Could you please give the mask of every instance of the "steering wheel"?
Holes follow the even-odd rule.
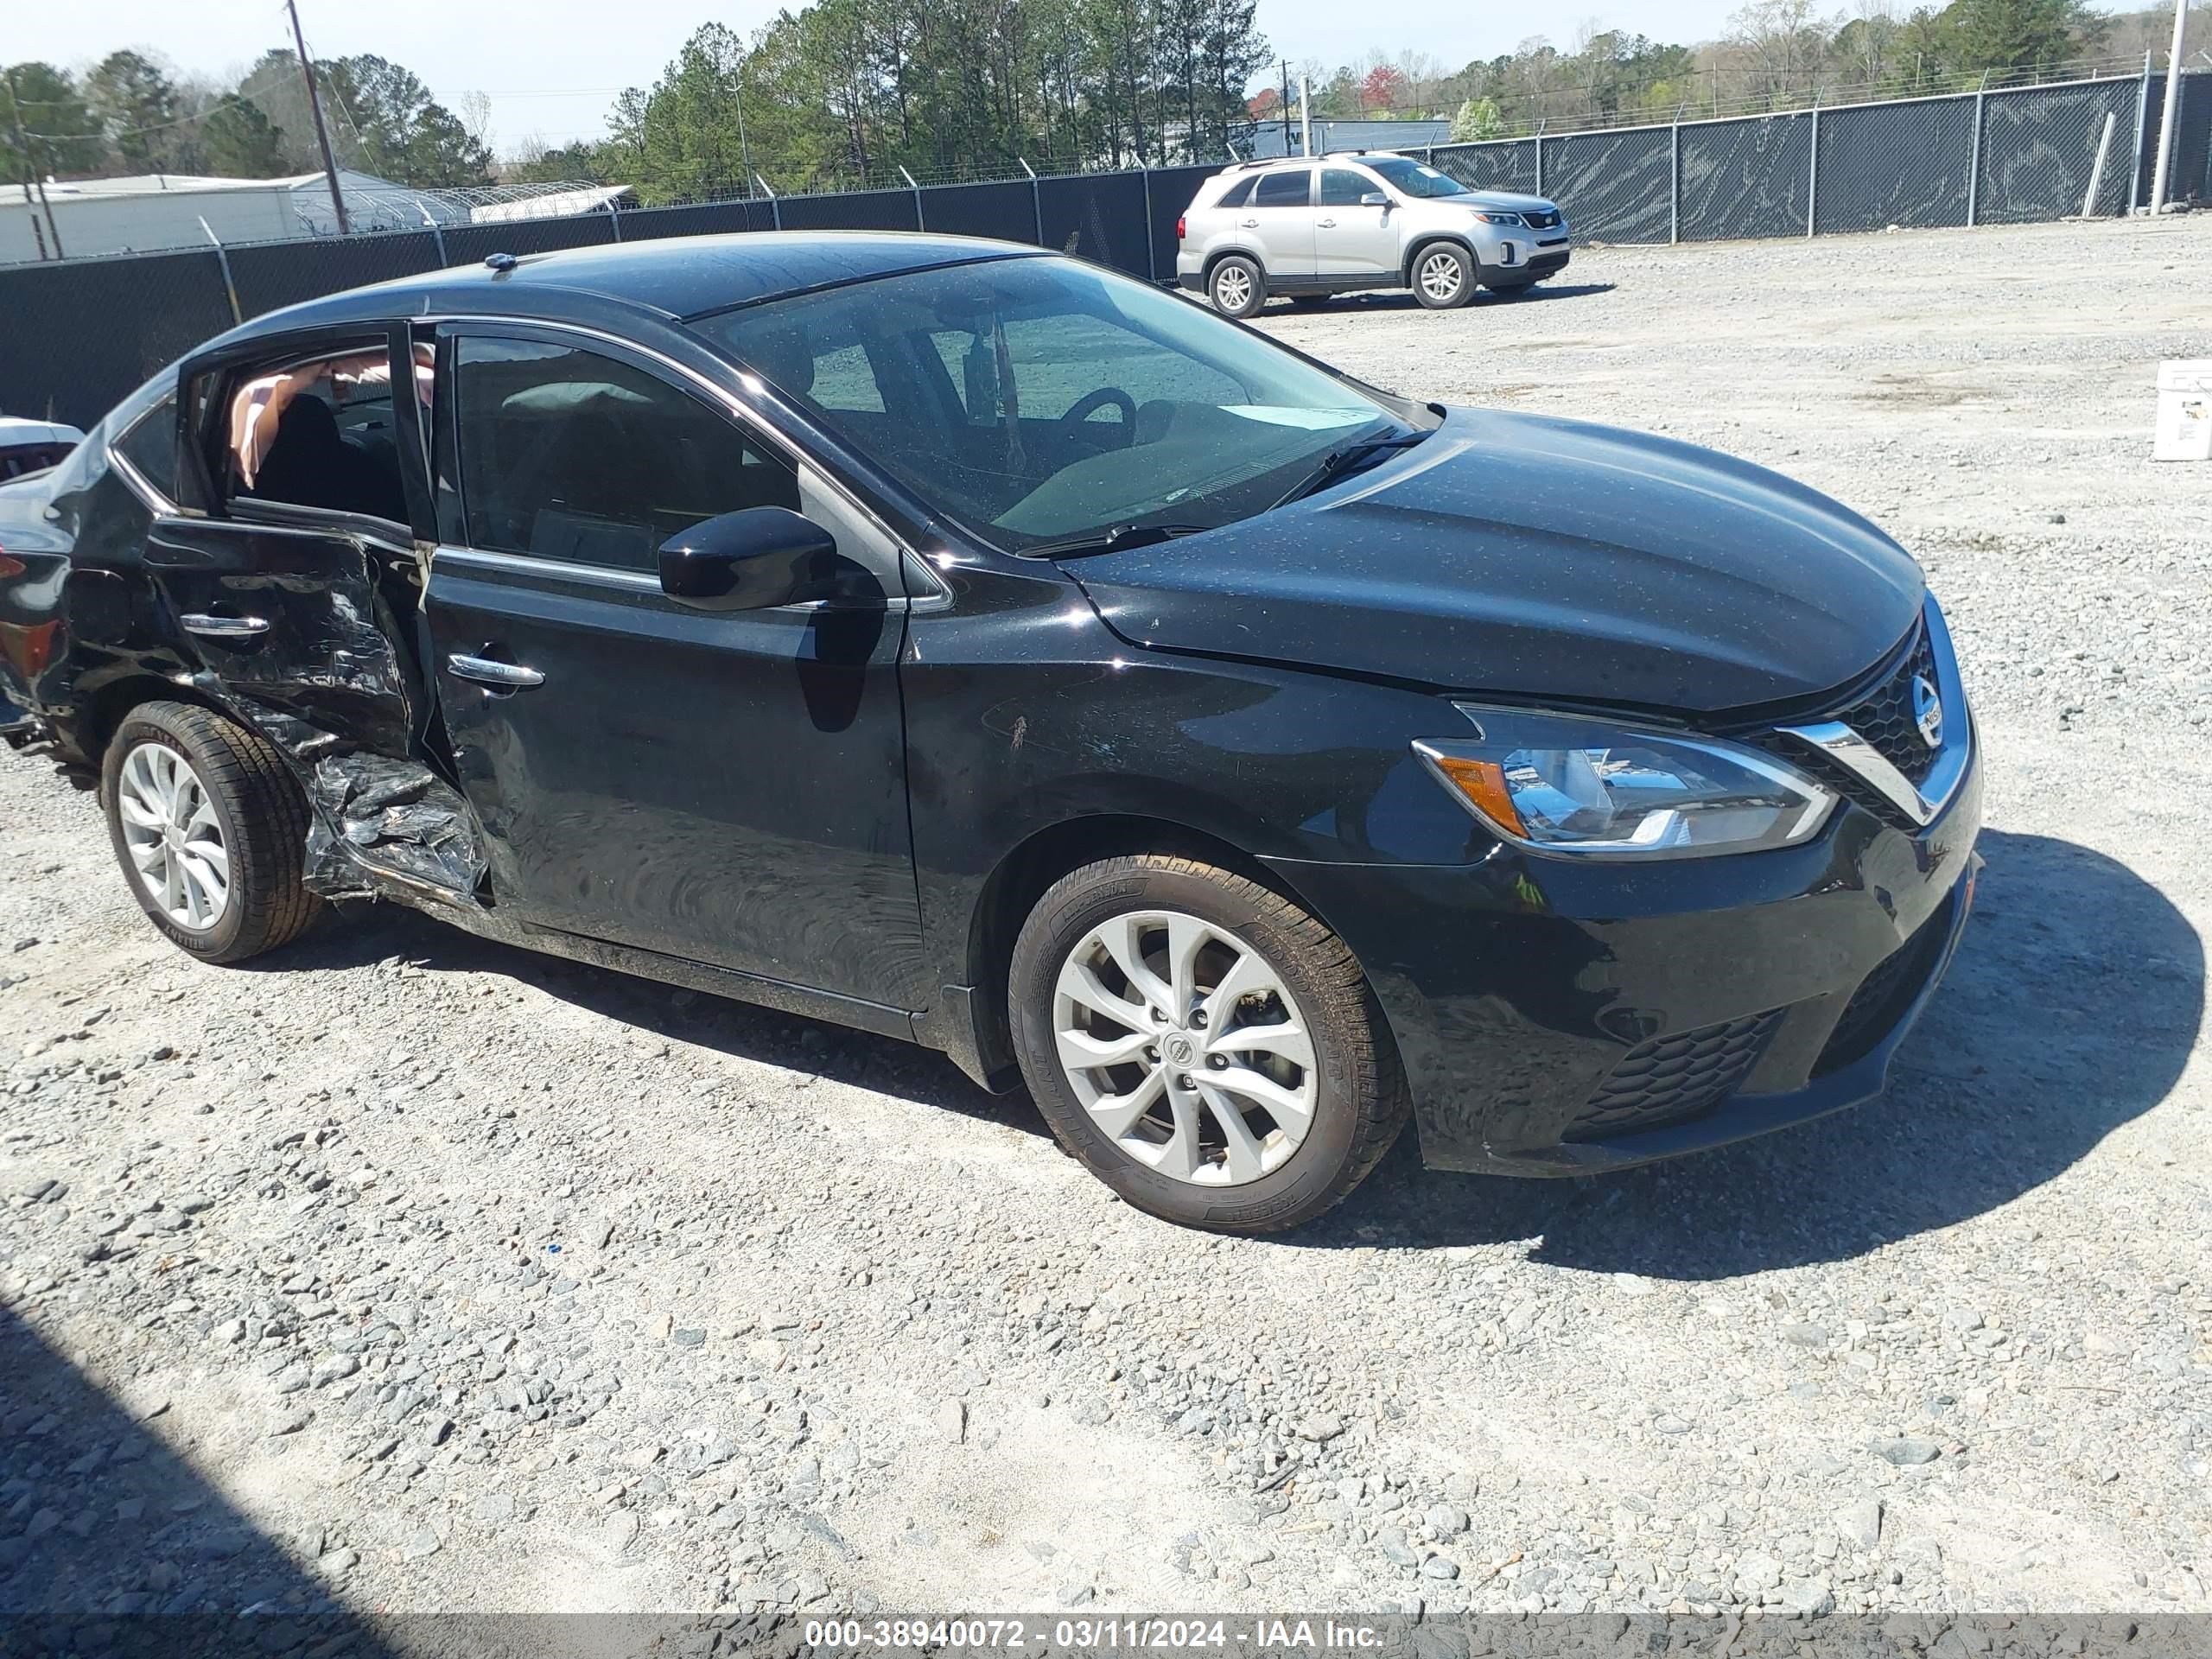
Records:
[[[1125,440],[1133,437],[1137,413],[1136,403],[1128,392],[1117,387],[1107,386],[1095,390],[1083,397],[1059,418],[1063,425],[1072,428],[1085,422],[1090,415],[1109,405],[1119,409]]]

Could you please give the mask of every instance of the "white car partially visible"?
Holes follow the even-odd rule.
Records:
[[[20,417],[0,416],[0,483],[57,465],[84,439],[82,430],[65,423],[35,421]]]

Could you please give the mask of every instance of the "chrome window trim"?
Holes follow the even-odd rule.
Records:
[[[928,569],[917,550],[907,544],[871,506],[805,453],[794,448],[789,439],[761,421],[757,411],[701,372],[650,346],[613,332],[569,322],[525,316],[457,313],[416,315],[406,320],[410,326],[454,326],[553,330],[612,345],[654,362],[702,391],[735,419],[742,429],[798,470],[806,469],[882,536],[893,550],[895,569],[889,574],[903,582],[906,559],[896,556],[903,552],[939,591],[919,598],[921,602],[950,601],[951,594]],[[753,372],[732,364],[733,369],[746,378],[759,383]]]
[[[1960,680],[1955,649],[1939,605],[1930,593],[1923,602],[1923,619],[1929,639],[1945,719],[1943,737],[1924,784],[1916,786],[1853,729],[1838,720],[1781,727],[1777,729],[1810,745],[1866,781],[1917,827],[1930,825],[1948,807],[1969,771],[1974,744],[1974,721]]]
[[[596,587],[670,601],[658,579],[647,573],[621,570],[534,556],[439,543],[430,553],[432,569],[532,576],[556,580],[580,586]],[[834,607],[834,601],[818,600],[733,614],[807,613]],[[930,601],[915,601],[903,596],[885,596],[882,609],[895,613],[908,611]]]

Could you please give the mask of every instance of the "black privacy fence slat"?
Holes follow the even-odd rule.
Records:
[[[1536,188],[1536,146],[1534,140],[1522,139],[1438,147],[1426,155],[1432,165],[1472,189],[1531,193]]]
[[[2139,87],[2126,83],[2107,82],[1994,92],[1986,94],[1977,223],[2032,222],[2081,213],[2108,117],[2112,117],[2110,149],[2127,149],[2107,156],[2098,212],[2120,212],[2132,149]]]
[[[613,219],[603,213],[564,218],[445,227],[442,233],[448,266],[476,264],[493,253],[503,252],[518,256],[607,245],[614,239]]]
[[[1681,186],[1683,196],[1680,234],[1683,241],[1804,235],[1806,231],[1810,182],[1812,118],[1808,113],[1789,116],[1684,124],[1681,131]]]
[[[1575,238],[1621,243],[1666,243],[1672,233],[1669,200],[1672,135],[1669,130],[1648,128],[1546,138],[1544,149],[1544,192],[1565,211]]]
[[[921,194],[922,227],[931,233],[970,236],[1033,244],[1037,241],[1037,198],[1033,185],[1027,181],[969,184],[925,188]]]
[[[89,429],[117,403],[165,365],[233,325],[218,255],[212,250],[33,265],[0,274],[0,411],[37,418],[51,417]]]
[[[1821,120],[1819,188],[1815,226],[1821,232],[1879,232],[1894,224],[1904,227],[1960,226],[1967,224],[1975,101],[1971,97],[1932,99],[1823,111]]]
[[[2152,73],[1806,112],[1445,145],[1414,152],[1471,188],[1548,195],[1565,209],[1576,242],[1656,243],[2058,219],[2079,214],[2094,177],[2094,216],[2124,214],[2148,200],[2167,77]],[[1174,280],[1178,221],[1212,163],[1134,171],[679,206],[205,250],[91,258],[0,269],[0,413],[55,416],[88,427],[153,371],[232,324],[226,258],[239,315],[248,318],[339,289],[486,257],[677,237],[767,231],[913,230],[1041,244],[1147,280]],[[2212,200],[2212,69],[2182,75],[2170,197]]]
[[[1044,228],[1044,245],[1144,278],[1152,276],[1153,250],[1147,214],[1145,178],[1140,172],[1047,178],[1040,181],[1039,199]]]
[[[624,242],[698,235],[740,232],[770,229],[772,225],[772,208],[766,200],[683,205],[622,212],[613,226]]]
[[[441,264],[435,237],[429,231],[239,246],[226,251],[243,316],[248,318],[345,289],[437,269]]]
[[[912,232],[918,228],[915,193],[901,188],[846,194],[784,197],[777,205],[783,227],[787,230],[853,229]]]

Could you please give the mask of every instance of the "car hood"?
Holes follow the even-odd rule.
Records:
[[[1395,679],[1454,691],[1703,713],[1804,698],[1840,687],[1874,664],[1912,626],[1924,595],[1920,569],[1898,545],[1857,513],[1777,474],[1679,442],[1591,424],[1501,411],[1455,410],[1419,446],[1307,500],[1193,537],[1065,563],[1115,633],[1141,647],[1241,658]]]
[[[1556,205],[1549,199],[1519,193],[1502,191],[1473,191],[1461,196],[1445,198],[1441,200],[1474,208],[1519,213],[1554,211]]]

